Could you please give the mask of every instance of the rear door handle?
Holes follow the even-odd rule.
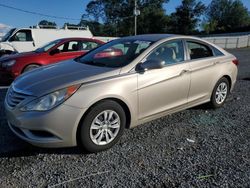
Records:
[[[220,63],[221,62],[215,62],[212,64],[216,65]]]

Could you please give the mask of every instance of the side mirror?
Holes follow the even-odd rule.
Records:
[[[54,55],[60,53],[60,50],[58,49],[54,49],[50,51],[49,54],[53,56]]]
[[[137,64],[136,69],[136,70],[140,72],[144,72],[148,70],[155,69],[160,69],[164,67],[165,67],[165,61],[160,60],[156,59],[150,59],[152,60],[148,60],[143,63],[141,63]]]

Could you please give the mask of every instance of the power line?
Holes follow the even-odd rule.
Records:
[[[64,17],[49,15],[41,13],[33,12],[34,11],[29,11],[22,9],[10,6],[0,3],[1,8],[2,7],[11,9],[16,10],[18,11],[27,13],[40,16],[52,18],[58,19],[69,20],[76,20],[78,21],[82,19],[73,18],[65,17]]]

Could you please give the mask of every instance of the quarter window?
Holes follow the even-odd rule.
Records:
[[[211,49],[207,46],[206,45],[195,42],[188,41],[187,43],[189,55],[190,55],[190,59],[196,59],[209,57],[213,56],[213,53]]]
[[[162,44],[153,51],[147,58],[147,60],[156,60],[165,61],[165,64],[168,65],[183,62],[184,60],[184,53],[183,42],[179,40],[180,41],[172,41]]]
[[[224,55],[221,51],[214,47],[213,46],[214,55],[217,56],[223,56]]]

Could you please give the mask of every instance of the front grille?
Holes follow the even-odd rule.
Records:
[[[12,108],[14,108],[28,96],[29,95],[19,92],[15,91],[12,86],[11,88],[10,86],[10,88],[7,95],[7,104]]]

